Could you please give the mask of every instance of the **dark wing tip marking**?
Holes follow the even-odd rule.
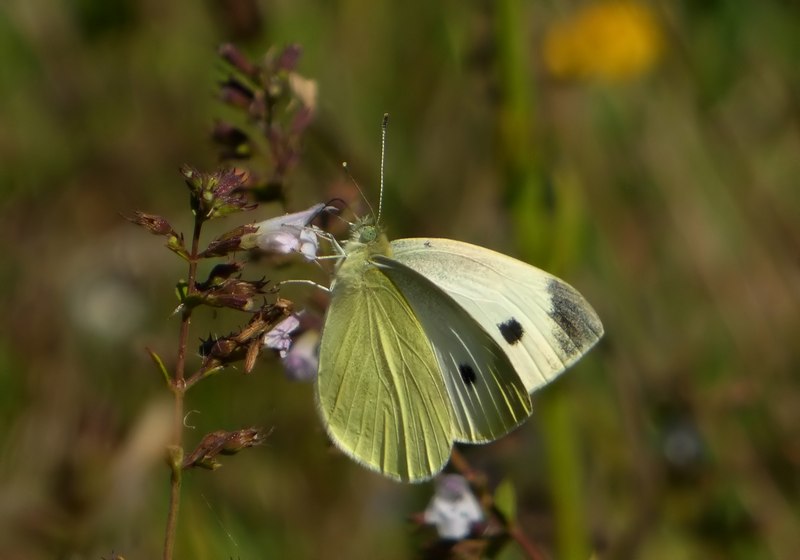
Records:
[[[558,326],[554,331],[555,338],[566,355],[571,356],[582,353],[597,341],[603,330],[598,318],[579,293],[565,283],[553,279],[548,282],[547,290],[551,297],[551,310],[548,314]]]
[[[477,378],[476,374],[474,370],[470,365],[466,364],[459,364],[459,372],[466,386],[470,386],[474,384]]]
[[[497,326],[506,342],[513,345],[521,340],[524,334],[524,330],[521,324],[513,317],[497,325]]]

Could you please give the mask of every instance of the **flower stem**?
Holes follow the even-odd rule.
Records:
[[[508,533],[518,545],[527,559],[532,560],[543,560],[546,558],[534,542],[532,542],[516,525],[508,529]]]
[[[182,456],[181,447],[170,446],[169,453],[169,459],[171,471],[171,483],[169,507],[165,536],[163,556],[163,560],[172,560],[173,556],[179,507],[180,505],[181,473],[182,461],[175,460]]]
[[[182,315],[178,346],[177,358],[174,375],[171,386],[175,401],[173,423],[173,441],[168,450],[168,459],[171,472],[170,481],[170,496],[162,560],[172,560],[174,551],[178,515],[180,504],[184,451],[182,445],[184,410],[184,396],[186,391],[185,374],[186,355],[191,315],[191,308],[187,308]],[[191,252],[189,256],[188,287],[187,295],[195,292],[200,233],[203,221],[200,217],[196,215],[194,227]]]

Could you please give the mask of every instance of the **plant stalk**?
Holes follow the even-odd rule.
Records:
[[[173,443],[168,448],[168,459],[171,472],[170,481],[170,496],[162,560],[172,560],[174,552],[178,516],[180,504],[184,451],[182,445],[182,439],[184,423],[184,398],[186,390],[185,373],[186,355],[191,315],[191,308],[183,310],[178,345],[178,352],[174,375],[171,386],[174,397]],[[196,288],[196,280],[199,242],[203,219],[195,215],[195,220],[191,252],[189,258],[188,285],[187,295],[193,294]]]

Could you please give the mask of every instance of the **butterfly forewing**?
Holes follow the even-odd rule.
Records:
[[[453,430],[448,394],[431,345],[409,305],[386,276],[359,255],[349,255],[339,270],[323,332],[317,388],[319,409],[331,437],[340,449],[372,469],[399,480],[408,481],[426,480],[440,471],[449,458],[453,441]]]
[[[597,342],[603,333],[603,327],[595,312],[579,293],[563,281],[539,269],[505,255],[480,247],[448,239],[426,239],[416,238],[391,241],[393,258],[427,278],[456,301],[491,337],[508,357],[529,392],[548,382],[576,361]]]
[[[523,382],[517,374],[508,358],[488,333],[454,300],[429,280],[408,267],[390,258],[378,256],[373,259],[390,279],[410,305],[434,349],[448,393],[454,416],[454,438],[459,441],[476,443],[491,441],[502,436],[525,420],[531,413],[530,397]]]

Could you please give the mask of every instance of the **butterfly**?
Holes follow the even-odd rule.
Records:
[[[520,425],[532,414],[531,393],[547,383],[583,356],[601,337],[604,329],[595,311],[576,290],[563,281],[531,265],[483,247],[449,239],[414,238],[389,241],[376,220],[368,217],[351,225],[351,237],[343,244],[330,288],[331,300],[323,326],[316,386],[318,409],[329,436],[340,450],[368,468],[398,481],[417,482],[432,478],[447,464],[455,442],[479,444],[496,440]]]

